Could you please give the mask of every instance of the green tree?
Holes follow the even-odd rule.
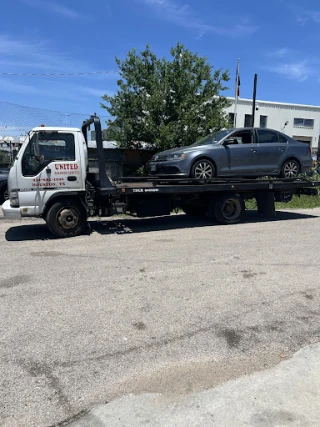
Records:
[[[117,140],[124,146],[130,146],[136,141],[156,144],[157,148],[165,149],[180,145],[189,145],[202,136],[225,127],[230,127],[224,110],[229,104],[228,100],[219,94],[228,88],[223,85],[229,80],[229,71],[215,70],[209,64],[206,57],[200,57],[186,49],[179,42],[176,47],[170,49],[171,60],[157,58],[148,45],[139,55],[134,49],[129,52],[125,60],[121,61],[116,57],[116,62],[119,68],[120,78],[117,83],[119,88],[114,96],[103,95],[102,99],[106,102],[101,104],[114,119],[107,121],[108,129],[108,137]]]

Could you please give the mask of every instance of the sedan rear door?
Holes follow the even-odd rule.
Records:
[[[257,134],[258,138],[258,173],[271,173],[278,172],[281,168],[283,162],[288,148],[288,142],[284,134],[281,134],[273,130],[265,129],[256,129]]]

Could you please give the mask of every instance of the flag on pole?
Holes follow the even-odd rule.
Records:
[[[240,97],[240,59],[238,59],[237,67],[236,72],[236,89],[235,94],[236,98]]]

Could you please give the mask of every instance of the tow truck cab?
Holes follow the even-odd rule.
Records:
[[[12,218],[43,216],[52,200],[60,196],[70,196],[74,191],[78,194],[85,191],[86,172],[88,164],[88,158],[87,145],[81,130],[76,128],[56,128],[43,126],[32,129],[29,133],[19,152],[9,173],[8,184],[10,207],[4,206],[5,215]]]

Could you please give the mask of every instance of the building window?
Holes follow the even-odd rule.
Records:
[[[294,118],[294,127],[301,127],[314,128],[314,119],[295,118]]]
[[[267,116],[261,115],[260,116],[260,128],[266,128],[267,126]]]
[[[252,125],[252,115],[246,114],[245,113],[244,127],[251,127]]]
[[[234,115],[235,117],[234,113],[229,113],[228,116],[229,125],[232,127],[234,126]]]

